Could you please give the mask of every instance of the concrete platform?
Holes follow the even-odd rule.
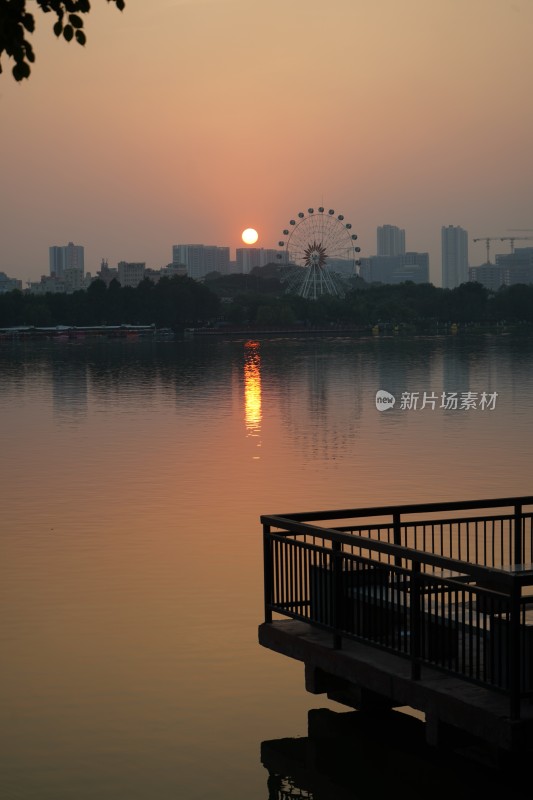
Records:
[[[451,735],[465,733],[495,749],[494,754],[524,751],[533,752],[533,705],[523,703],[520,720],[511,720],[509,714],[509,698],[505,695],[426,667],[422,668],[420,681],[411,680],[411,662],[398,656],[355,641],[343,640],[342,650],[333,649],[331,635],[306,623],[290,620],[262,623],[259,627],[259,641],[262,646],[305,663],[306,689],[315,694],[327,694],[331,699],[356,709],[365,710],[409,706],[426,714],[426,740],[433,745],[438,745]]]

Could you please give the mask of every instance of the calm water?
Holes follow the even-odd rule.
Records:
[[[261,741],[306,736],[309,708],[342,708],[304,691],[302,666],[257,646],[257,626],[262,618],[262,559],[259,514],[401,502],[463,499],[532,493],[530,432],[533,424],[533,342],[503,337],[464,339],[459,338],[145,342],[1,346],[0,385],[2,519],[0,540],[2,681],[0,685],[0,794],[9,799],[169,800],[173,798],[268,798],[267,773],[260,761]],[[494,409],[439,409],[442,393],[497,393]],[[437,395],[436,408],[401,409],[401,392]],[[395,409],[380,413],[375,406],[376,390],[385,389],[398,397]]]

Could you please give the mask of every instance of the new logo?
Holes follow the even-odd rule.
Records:
[[[394,407],[396,401],[395,396],[384,390],[378,390],[376,394],[375,401],[376,406],[377,410],[381,411],[385,411],[390,409]]]

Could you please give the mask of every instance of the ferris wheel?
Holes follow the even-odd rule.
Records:
[[[289,227],[283,230],[284,239],[278,242],[278,246],[284,249],[278,255],[278,259],[291,268],[286,277],[287,291],[309,299],[315,299],[323,294],[344,295],[346,277],[354,274],[357,266],[356,254],[360,252],[360,247],[354,245],[358,236],[352,232],[352,225],[345,222],[342,214],[336,215],[334,208],[327,211],[322,207],[316,208],[308,208],[307,213],[299,212],[296,218],[290,220]]]

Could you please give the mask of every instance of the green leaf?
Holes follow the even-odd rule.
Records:
[[[75,37],[78,43],[83,46],[86,42],[86,36],[84,32],[80,30],[76,30],[75,35]]]
[[[61,34],[63,29],[62,22],[59,20],[54,24],[53,29],[55,35],[59,37]]]
[[[74,31],[71,25],[67,24],[64,28],[63,33],[64,39],[68,42],[73,38],[74,32]]]
[[[83,22],[82,18],[75,14],[69,14],[69,21],[73,28],[79,29],[83,27]]]

